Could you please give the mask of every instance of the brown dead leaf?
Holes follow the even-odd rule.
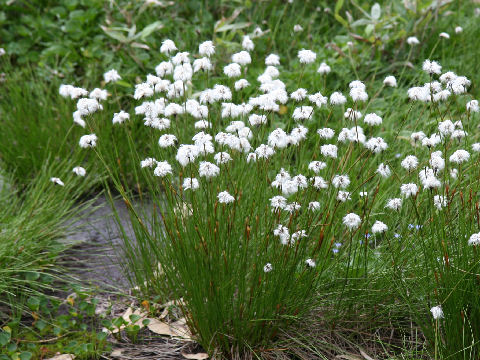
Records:
[[[374,359],[364,352],[363,349],[359,348],[360,354],[367,360],[374,360]]]
[[[113,350],[110,354],[111,357],[118,357],[122,356],[123,350],[121,349],[117,349]]]
[[[186,323],[186,318],[182,318],[174,322],[170,325],[172,329],[176,334],[176,335],[185,339],[192,339],[192,335]]]
[[[137,309],[133,310],[132,307],[129,307],[125,313],[122,316],[124,320],[130,323],[131,322],[130,317],[132,315],[136,315],[140,316],[140,319],[136,321],[133,325],[138,325],[142,328],[143,326],[142,321],[147,317],[147,313],[143,312],[139,309]]]
[[[177,320],[177,321],[172,324],[174,324],[179,326],[186,325],[186,319],[183,317]]]
[[[149,319],[150,321],[148,325],[147,326],[149,330],[157,334],[162,335],[175,336],[169,325],[159,320],[155,319]]]
[[[165,335],[174,337],[178,337],[182,338],[186,340],[192,340],[192,336],[188,328],[184,319],[183,318],[171,324],[168,324],[157,319],[149,318],[150,322],[147,326],[149,330],[157,334],[161,335]]]
[[[71,360],[75,359],[76,356],[72,354],[58,354],[53,357],[45,360]]]
[[[163,319],[168,315],[169,311],[168,307],[165,307],[161,314],[160,314],[159,318],[162,319]]]
[[[130,305],[130,307],[128,307],[124,314],[122,316],[125,320],[129,321],[129,317],[132,313],[133,315],[133,309]]]
[[[355,39],[359,41],[366,42],[371,42],[367,39],[366,39],[363,37],[357,34],[351,33],[349,34]]]
[[[181,352],[182,356],[186,358],[187,359],[191,359],[198,360],[207,359],[209,358],[208,354],[204,353],[188,354]]]
[[[327,48],[330,48],[334,50],[340,55],[343,57],[347,56],[346,55],[340,48],[339,46],[334,43],[328,43],[324,46]]]
[[[363,360],[363,359],[357,356],[353,355],[338,355],[334,358],[338,359],[351,360]]]

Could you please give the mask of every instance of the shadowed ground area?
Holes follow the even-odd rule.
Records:
[[[64,253],[63,264],[72,270],[72,275],[77,277],[84,282],[101,288],[107,290],[128,290],[130,286],[119,262],[122,240],[110,205],[103,195],[97,199],[92,207],[94,210],[86,216],[72,225],[75,228],[73,234],[63,241],[66,243],[74,245]],[[116,200],[115,205],[123,225],[128,229],[128,212],[121,200]],[[130,239],[134,239],[133,233]]]

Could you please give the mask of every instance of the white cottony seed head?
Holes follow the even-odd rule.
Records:
[[[353,213],[348,213],[350,214],[345,215],[343,219],[343,224],[348,228],[351,230],[353,230],[359,227],[361,223],[361,219],[357,214]]]
[[[443,318],[444,318],[444,314],[441,306],[439,304],[438,306],[432,307],[430,310],[434,319],[437,320]]]

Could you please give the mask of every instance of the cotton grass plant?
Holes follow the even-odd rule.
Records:
[[[20,70],[16,68],[3,58],[3,68],[8,74],[1,84],[2,90],[0,97],[0,108],[2,132],[2,140],[0,144],[0,157],[3,169],[14,176],[13,181],[17,184],[26,186],[40,173],[48,158],[54,162],[54,157],[64,160],[66,156],[73,159],[72,149],[68,144],[66,134],[72,126],[70,109],[68,103],[60,102],[56,90],[59,84],[54,78],[51,83],[43,83],[32,68],[28,68]],[[78,157],[71,162],[83,162]]]
[[[95,119],[103,111],[102,89],[78,100],[77,109],[87,131],[78,141],[83,150],[95,154],[128,208],[135,241],[127,228],[123,228],[126,269],[132,282],[144,295],[182,300],[182,311],[193,334],[209,353],[228,355],[267,349],[281,330],[286,330],[293,321],[301,320],[318,306],[328,309],[324,318],[347,317],[356,312],[382,323],[413,319],[421,327],[434,356],[452,357],[478,354],[478,302],[471,297],[478,271],[477,237],[467,239],[478,231],[478,138],[477,131],[478,103],[466,94],[471,81],[451,72],[443,72],[439,63],[426,59],[417,76],[421,84],[399,94],[395,77],[388,75],[380,89],[370,89],[361,80],[352,80],[346,89],[329,89],[327,66],[313,51],[299,48],[297,60],[291,64],[283,63],[281,53],[265,57],[265,72],[251,76],[248,66],[256,55],[254,42],[244,36],[241,50],[231,56],[231,63],[222,63],[212,42],[203,42],[195,56],[181,50],[169,39],[159,48],[165,59],[134,90],[135,114],[118,110],[111,114],[113,126],[111,136],[122,136],[115,146],[128,150],[128,162],[136,166],[118,172],[108,160],[107,139],[98,135],[103,125]],[[399,124],[393,122],[394,116],[376,107],[375,99],[410,102],[408,111]],[[137,129],[140,116],[150,144],[139,151],[133,129]],[[123,173],[143,184],[141,202],[133,200],[139,186],[132,188]],[[443,309],[443,319],[436,310],[433,322],[429,310],[437,305]],[[317,72],[319,81],[304,80],[304,74]],[[69,97],[74,87],[63,86],[60,92]],[[462,341],[455,335],[461,329]],[[380,311],[377,304],[390,310]],[[291,81],[282,82],[283,75]]]
[[[1,206],[0,217],[1,230],[0,235],[0,303],[6,306],[4,314],[21,307],[29,295],[39,292],[43,292],[54,289],[52,283],[54,279],[59,280],[62,276],[61,272],[55,267],[56,260],[59,255],[68,246],[64,239],[73,231],[72,220],[81,218],[81,212],[91,205],[91,201],[85,201],[82,206],[78,204],[79,199],[86,191],[88,174],[84,174],[77,168],[75,173],[69,166],[68,162],[53,164],[47,161],[41,169],[35,182],[29,184],[20,190],[14,182],[12,177],[2,170],[0,177],[0,202]],[[79,171],[83,176],[77,175]]]
[[[429,74],[431,82],[421,88],[416,86],[409,90],[409,96],[421,102],[428,115],[427,119],[433,119],[429,137],[419,132],[412,133],[412,139],[416,154],[404,159],[401,165],[410,171],[417,169],[422,190],[418,190],[411,198],[412,221],[408,223],[409,230],[399,234],[412,250],[403,252],[410,260],[400,255],[398,251],[391,252],[394,265],[397,271],[396,277],[400,292],[411,308],[426,337],[435,344],[432,356],[436,358],[473,358],[478,356],[480,336],[478,326],[478,303],[473,289],[478,285],[477,278],[480,260],[477,253],[476,233],[479,225],[478,200],[478,134],[478,102],[463,95],[470,84],[470,80],[450,72],[441,72],[441,65],[426,60],[422,69]],[[431,317],[426,316],[424,309],[431,306]],[[426,88],[430,88],[430,95],[425,92]],[[437,75],[440,81],[433,81]]]

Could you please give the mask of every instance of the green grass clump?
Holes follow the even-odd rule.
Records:
[[[63,162],[55,165],[45,163],[35,182],[31,183],[25,188],[19,191],[8,175],[4,171],[0,180],[0,201],[1,205],[0,220],[2,227],[0,235],[0,260],[1,270],[0,285],[1,301],[14,307],[22,305],[22,300],[26,294],[44,291],[52,287],[39,280],[43,274],[56,274],[55,259],[60,252],[65,249],[65,245],[60,241],[70,233],[69,223],[72,219],[80,217],[80,210],[89,206],[90,201],[86,201],[83,206],[76,203],[86,191],[87,187],[83,179],[72,173],[71,169],[67,168],[69,162]],[[58,177],[62,179],[64,186],[59,185],[52,182],[51,177]]]
[[[475,208],[478,204],[477,149],[471,145],[478,140],[473,124],[479,115],[465,107],[472,96],[459,89],[440,102],[430,90],[434,85],[425,85],[417,90],[425,100],[417,101],[403,89],[373,81],[363,85],[370,96],[366,99],[354,99],[355,81],[342,91],[350,96],[336,105],[331,96],[318,105],[307,96],[290,95],[300,87],[309,93],[334,94],[327,82],[334,74],[323,76],[316,73],[317,64],[303,64],[296,59],[278,66],[280,82],[267,79],[259,90],[255,85],[260,72],[247,64],[233,80],[220,72],[195,74],[178,95],[150,94],[135,112],[144,115],[146,123],[156,119],[151,113],[138,110],[156,106],[156,113],[169,118],[171,125],[161,130],[149,129],[150,134],[138,141],[131,131],[138,127],[133,116],[124,123],[115,125],[134,167],[125,171],[144,182],[149,201],[134,207],[131,196],[137,189],[129,185],[110,161],[101,135],[90,152],[94,152],[129,209],[136,242],[123,230],[126,266],[132,282],[147,296],[161,296],[184,300],[183,312],[196,339],[212,354],[219,352],[225,356],[268,348],[283,331],[318,307],[323,308],[325,318],[339,320],[356,314],[377,325],[389,323],[400,329],[410,317],[422,326],[432,352],[444,356],[455,355],[468,348],[475,355],[478,338],[474,327],[463,328],[471,333],[454,347],[455,338],[447,332],[441,346],[438,325],[432,336],[429,310],[433,301],[446,307],[451,299],[424,281],[432,281],[438,259],[438,245],[454,236],[474,232]],[[232,94],[211,102],[202,99],[218,83],[232,87]],[[419,131],[439,137],[436,143],[428,146],[410,135]],[[414,71],[412,86],[431,82],[438,77]],[[102,131],[94,113],[87,118],[88,133]],[[464,256],[472,251],[466,240],[459,248],[452,248],[451,256]],[[252,84],[245,89],[233,90],[233,84],[242,75]],[[223,53],[211,58],[217,69],[224,69]],[[460,278],[443,276],[448,282],[447,289],[456,289]],[[478,265],[474,259],[460,264],[460,272]],[[251,123],[250,115],[255,114],[265,117],[262,124]],[[475,308],[462,297],[457,297],[457,306]],[[374,111],[382,117],[377,124],[368,123]],[[202,118],[211,124],[201,129],[193,125]],[[439,90],[457,89],[443,79]],[[403,160],[408,156],[415,156],[415,164],[408,167]],[[456,152],[466,150],[469,159],[456,159]],[[274,105],[264,99],[273,87]],[[444,232],[452,219],[458,219],[449,234]],[[148,155],[136,145],[147,141]],[[431,162],[436,158],[445,165],[437,168]],[[161,140],[168,134],[176,136],[174,141]],[[349,213],[357,215],[358,221],[349,222]],[[402,189],[409,183],[416,189],[409,192]],[[463,194],[471,194],[467,208]],[[423,283],[420,292],[409,289]],[[205,115],[199,117],[196,111],[202,107]],[[237,106],[248,99],[251,106]],[[319,168],[312,167],[312,161],[320,161]],[[190,146],[191,156],[181,152]],[[262,61],[251,51],[257,65]],[[393,197],[399,206],[388,205]],[[473,324],[476,312],[469,312]],[[305,109],[302,119],[296,115]],[[228,157],[224,163],[218,156]]]

